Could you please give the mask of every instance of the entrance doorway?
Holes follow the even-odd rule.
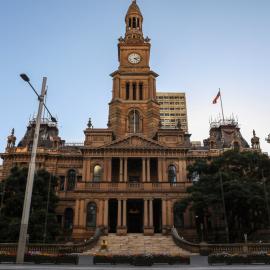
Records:
[[[143,200],[127,200],[127,232],[130,233],[143,233]]]
[[[118,207],[118,203],[117,199],[110,199],[109,202],[109,211],[108,222],[109,226],[108,231],[110,233],[116,233],[117,227],[117,221]]]
[[[154,229],[154,233],[162,233],[162,200],[160,199],[154,199],[153,204],[153,219]]]

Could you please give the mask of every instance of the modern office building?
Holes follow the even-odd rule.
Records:
[[[182,129],[187,133],[188,131],[187,109],[186,97],[185,93],[162,92],[161,92],[157,92],[157,100],[160,105],[160,116],[161,124],[163,128],[172,129],[176,128],[180,123]]]

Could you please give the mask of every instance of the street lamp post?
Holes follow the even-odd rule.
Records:
[[[270,211],[268,198],[268,194],[266,184],[266,178],[264,177],[264,173],[262,170],[262,178],[264,191],[265,201],[267,213],[268,219],[268,228],[270,228]]]
[[[35,165],[38,142],[41,119],[43,109],[43,105],[49,113],[53,122],[56,122],[56,119],[52,117],[48,109],[44,103],[44,97],[46,93],[46,86],[47,78],[43,77],[42,87],[41,91],[41,95],[38,94],[30,82],[30,80],[26,74],[20,74],[21,78],[28,83],[38,97],[39,102],[38,113],[36,119],[36,123],[34,137],[32,150],[31,155],[31,159],[29,165],[25,194],[24,201],[22,217],[21,222],[19,240],[17,250],[16,264],[20,264],[24,263],[24,259],[26,244],[28,226],[32,194],[34,178],[35,170]]]
[[[220,186],[221,190],[222,201],[224,214],[224,221],[225,225],[226,237],[227,243],[229,243],[229,230],[227,217],[226,208],[225,200],[224,195],[223,181],[221,172],[219,171]]]

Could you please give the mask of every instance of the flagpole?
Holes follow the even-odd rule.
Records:
[[[222,97],[220,87],[219,89],[220,97],[221,105],[221,109],[222,113],[223,123],[225,123],[224,113],[223,106]]]

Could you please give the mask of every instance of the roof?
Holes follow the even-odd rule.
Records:
[[[126,18],[132,14],[134,14],[138,15],[142,17],[142,14],[138,5],[137,6],[136,0],[133,0],[130,6],[129,7],[129,8],[127,12]]]

